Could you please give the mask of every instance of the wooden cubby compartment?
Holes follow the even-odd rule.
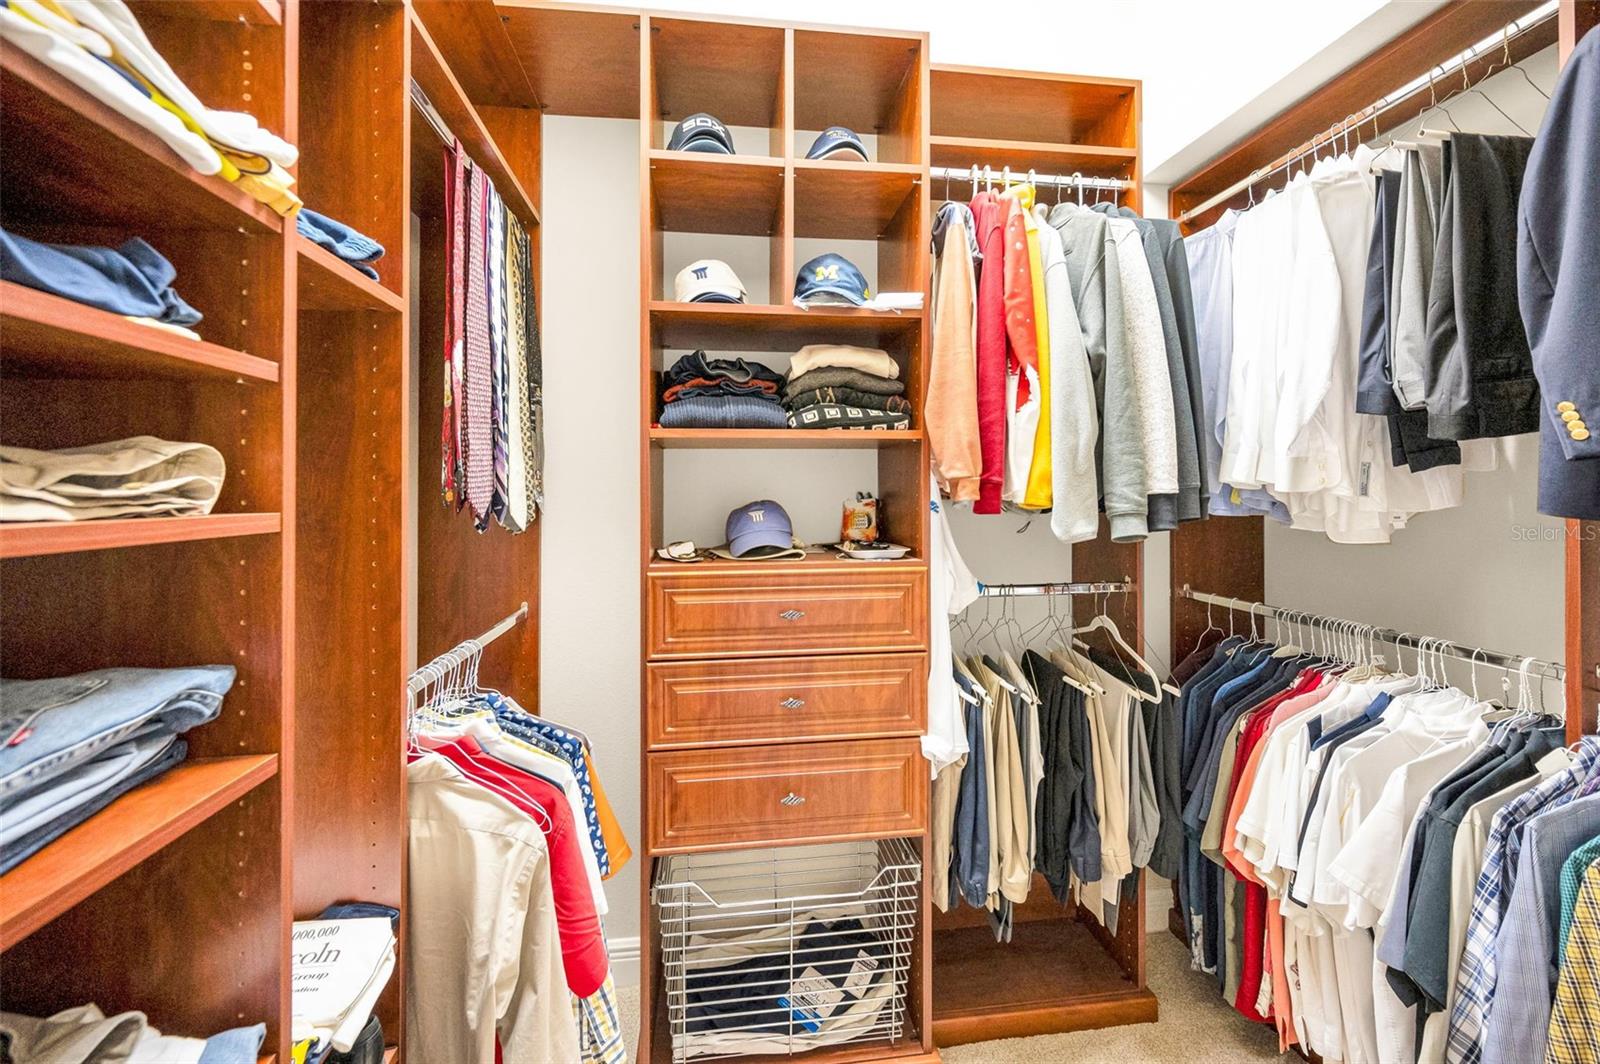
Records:
[[[926,40],[923,34],[798,28],[794,30],[794,158],[802,161],[819,132],[831,126],[845,126],[863,138],[868,147],[869,163],[917,166],[924,163]]]

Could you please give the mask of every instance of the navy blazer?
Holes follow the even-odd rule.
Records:
[[[1554,516],[1600,521],[1600,31],[1590,31],[1573,52],[1560,77],[1529,161],[1520,198],[1518,253],[1519,302],[1541,391],[1540,512]]]

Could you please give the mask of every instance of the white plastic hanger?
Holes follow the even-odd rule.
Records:
[[[1084,627],[1072,629],[1073,645],[1086,651],[1089,645],[1077,637],[1097,631],[1104,631],[1110,638],[1114,648],[1125,663],[1130,663],[1151,680],[1158,692],[1163,688],[1162,681],[1152,668],[1125,640],[1116,624],[1103,609]],[[1139,700],[1147,702],[1159,702],[1161,696],[1148,694],[1137,685],[1132,688]]]

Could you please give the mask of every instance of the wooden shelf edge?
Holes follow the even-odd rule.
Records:
[[[5,896],[5,913],[0,919],[0,950],[6,950],[278,773],[278,754],[191,760],[121,797],[93,817],[71,830],[0,878],[0,890]]]
[[[934,135],[929,138],[930,147],[959,147],[980,150],[986,148],[1000,150],[1033,150],[1043,153],[1094,155],[1103,156],[1109,159],[1135,159],[1138,153],[1137,149],[1130,147],[1081,143],[1016,140],[1003,140],[943,135]]]
[[[822,429],[714,429],[664,428],[652,426],[649,433],[652,444],[667,448],[771,447],[800,449],[811,448],[857,448],[920,443],[924,437],[922,429],[896,430],[879,430],[842,428]]]
[[[196,516],[129,518],[76,522],[31,522],[0,524],[0,559],[9,559],[193,541],[280,533],[282,519],[277,512],[263,513],[233,513]]]
[[[198,374],[248,378],[275,384],[279,379],[279,366],[274,362],[202,340],[196,341],[126,319],[122,316],[18,284],[0,281],[0,330],[32,327],[58,335],[59,342],[49,344],[50,353],[15,354],[13,338],[6,343],[13,349],[4,358],[38,366],[58,361],[64,368],[74,356],[69,349],[74,343],[91,342],[123,356],[141,354],[169,360]]]
[[[956,64],[932,63],[929,70],[932,75],[946,74],[973,75],[988,78],[1012,78],[1024,80],[1054,81],[1068,84],[1131,90],[1141,86],[1141,80],[1085,75],[1047,71],[1035,71]]]
[[[531,228],[542,224],[539,211],[506,161],[496,142],[416,12],[409,14],[411,34],[411,71],[414,79],[475,163],[487,173],[509,209]],[[434,137],[433,129],[424,120],[413,123],[412,136]]]
[[[714,317],[725,315],[748,318],[753,322],[770,317],[792,318],[797,320],[818,319],[887,322],[902,321],[912,328],[923,316],[923,310],[875,310],[862,307],[829,305],[814,307],[808,310],[788,304],[763,304],[691,303],[666,300],[653,300],[648,305],[648,313],[653,316]]]
[[[0,69],[6,77],[23,83],[72,110],[127,146],[157,162],[173,174],[175,179],[185,181],[209,194],[236,214],[240,228],[254,233],[277,233],[283,231],[283,220],[270,208],[219,176],[204,175],[194,170],[164,142],[18,48],[0,49]],[[160,189],[147,189],[147,195],[159,197]]]
[[[676,165],[688,168],[699,167],[726,167],[732,169],[743,168],[753,170],[772,170],[781,174],[785,164],[783,159],[771,156],[733,155],[652,149],[649,154],[649,161],[653,169],[658,164]]]
[[[968,1010],[941,1009],[935,1000],[932,1025],[935,1044],[943,1048],[985,1041],[1092,1030],[1137,1023],[1156,1023],[1159,1016],[1158,1000],[1151,990],[1130,988],[1126,991],[1065,998],[1054,1001],[1030,1002],[1000,1008],[990,1007]]]
[[[913,178],[925,175],[927,167],[921,164],[823,159],[814,160],[798,158],[792,163],[796,172],[827,173],[831,172],[902,176]]]
[[[301,264],[312,268],[300,270],[300,283],[314,285],[320,281],[331,288],[325,301],[321,295],[311,299],[301,298],[301,310],[367,310],[399,312],[406,306],[403,297],[361,273],[351,265],[304,237],[296,234],[295,243]]]

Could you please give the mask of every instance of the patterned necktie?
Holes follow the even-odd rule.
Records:
[[[446,383],[453,423],[450,427],[452,464],[450,478],[454,488],[453,503],[458,514],[466,504],[466,411],[464,381],[464,350],[465,272],[468,190],[466,155],[458,142],[454,143],[450,165],[452,177],[451,192],[450,259],[448,280],[449,342],[448,378]]]
[[[479,168],[470,169],[466,268],[463,370],[466,418],[465,423],[467,500],[479,528],[485,528],[493,493],[492,353],[489,332],[489,308],[487,258],[487,178]]]
[[[455,242],[454,238],[457,214],[455,210],[455,147],[446,147],[443,152],[444,183],[445,267],[446,273],[442,389],[443,407],[440,444],[441,464],[440,470],[442,499],[448,507],[457,501],[455,466],[457,457],[453,383],[454,307],[455,291],[453,281],[457,271]]]
[[[506,280],[508,367],[507,377],[508,447],[507,511],[504,525],[513,532],[523,532],[531,521],[524,465],[528,457],[525,332],[522,327],[524,307],[522,240],[524,232],[519,222],[508,215],[506,229]]]
[[[505,256],[505,228],[506,214],[503,201],[491,182],[485,191],[488,201],[487,232],[487,256],[489,299],[489,322],[492,384],[491,411],[493,430],[493,489],[488,511],[505,527],[508,500],[509,434],[507,312]]]
[[[523,327],[525,331],[528,424],[525,431],[528,435],[528,450],[525,465],[529,496],[530,519],[545,506],[543,468],[542,356],[535,295],[531,239],[524,231],[521,250],[524,265],[522,280],[524,299]]]

